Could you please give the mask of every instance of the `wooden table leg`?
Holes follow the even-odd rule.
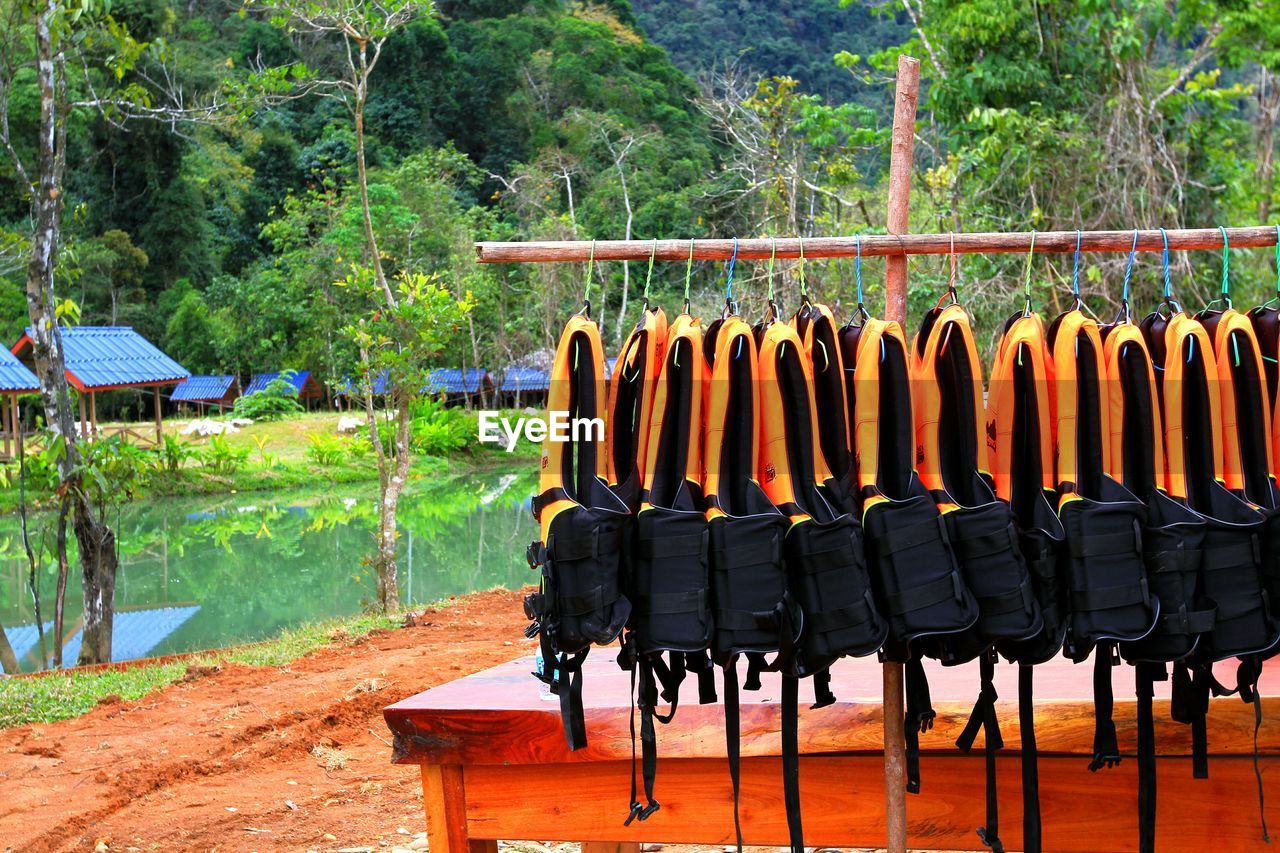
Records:
[[[466,809],[462,767],[458,765],[437,765],[427,764],[422,766],[423,799],[426,815],[429,849],[434,853],[492,853],[496,848],[496,841],[490,848],[481,841],[478,850],[471,851],[467,830]]]

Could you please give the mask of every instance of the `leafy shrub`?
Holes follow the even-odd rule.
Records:
[[[328,467],[340,464],[345,460],[349,452],[348,443],[343,437],[318,433],[314,433],[309,436],[310,446],[306,449],[306,454],[314,463],[323,467]]]
[[[265,448],[269,441],[269,437],[264,435],[257,435],[252,437],[258,451],[259,460],[263,468],[275,468],[279,461],[279,457],[275,454],[267,452]]]
[[[127,441],[123,436],[114,435],[80,445],[81,457],[77,468],[85,488],[97,504],[118,505],[130,501],[138,488],[146,485],[151,453]]]
[[[232,411],[233,417],[257,420],[278,420],[294,414],[300,413],[303,409],[298,400],[298,391],[287,381],[294,375],[294,371],[286,370],[270,382],[260,391],[237,398]]]
[[[466,448],[470,436],[475,433],[473,419],[462,410],[445,406],[443,402],[433,397],[425,397],[413,402],[410,447],[413,452],[431,456],[446,456]],[[382,420],[379,424],[379,435],[386,448],[392,447],[394,424]]]
[[[195,449],[188,443],[173,435],[164,435],[161,445],[156,448],[152,456],[152,464],[155,470],[170,473],[176,473],[182,468],[184,464],[196,455]]]
[[[220,435],[210,437],[210,443],[206,448],[198,453],[201,464],[215,474],[228,475],[235,473],[249,458],[250,448],[246,447],[232,447],[226,436]]]

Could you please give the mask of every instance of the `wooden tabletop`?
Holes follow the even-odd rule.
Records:
[[[487,765],[584,762],[631,758],[629,675],[615,665],[615,649],[595,649],[582,671],[589,746],[574,753],[566,749],[557,699],[532,677],[533,657],[518,659],[423,692],[383,709],[386,722],[394,734],[393,760],[398,763]],[[842,659],[832,669],[836,705],[811,711],[812,689],[808,680],[801,681],[800,750],[805,754],[881,752],[881,667],[874,658]],[[1093,741],[1092,662],[1077,665],[1060,658],[1036,668],[1036,736],[1040,754],[1089,755]],[[723,705],[697,705],[696,679],[686,679],[675,721],[658,729],[659,751],[662,758],[721,758],[725,755]],[[953,667],[925,662],[937,720],[934,729],[920,738],[923,750],[955,754],[954,740],[967,720],[979,690],[977,663]],[[742,755],[747,756],[779,755],[779,677],[765,673],[762,691],[742,693]],[[1209,717],[1209,749],[1214,755],[1252,754],[1254,710],[1235,696],[1213,699]],[[1113,670],[1116,704],[1115,718],[1122,752],[1133,755],[1135,741],[1133,668],[1124,664]],[[1169,682],[1156,684],[1156,741],[1161,755],[1189,755],[1190,728],[1169,720]],[[1016,665],[997,665],[998,709],[1007,750],[1018,748]],[[1264,700],[1264,719],[1258,742],[1262,754],[1280,755],[1280,701]],[[1260,686],[1263,697],[1280,697],[1280,666],[1266,665]],[[1229,661],[1217,672],[1224,683],[1234,683],[1233,665]],[[719,671],[716,690],[723,693]]]

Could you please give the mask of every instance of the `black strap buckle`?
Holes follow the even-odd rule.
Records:
[[[646,806],[638,802],[631,802],[630,812],[623,825],[630,826],[633,821],[638,820],[642,822],[646,820],[661,808],[661,804],[657,801],[652,801]]]

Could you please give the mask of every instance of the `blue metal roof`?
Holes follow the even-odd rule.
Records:
[[[506,368],[499,390],[503,392],[543,392],[549,390],[550,382],[550,376],[548,371],[536,368],[520,367],[512,367]]]
[[[135,610],[117,610],[113,618],[112,647],[112,661],[115,662],[145,657],[163,641],[199,611],[200,605],[150,608]],[[39,640],[35,624],[5,627],[5,633],[19,661],[33,652]],[[63,661],[72,666],[78,657],[83,633],[78,630],[63,647]],[[53,623],[47,622],[44,626],[47,644],[52,642],[50,635]],[[47,645],[46,652],[51,655],[52,649]]]
[[[478,393],[484,382],[488,377],[487,371],[482,368],[468,368],[464,370],[456,368],[440,368],[432,371],[427,382],[426,390],[432,393],[461,394],[469,394]]]
[[[281,371],[268,373],[253,374],[249,384],[243,391],[244,396],[248,396],[265,389],[270,382],[283,375]],[[295,390],[300,395],[310,375],[310,371],[293,371],[291,375],[283,376]]]
[[[342,395],[350,395],[360,393],[359,381],[347,375],[341,382],[335,393]],[[372,387],[374,395],[382,395],[387,392],[388,380],[388,371],[384,369],[373,376]]]
[[[36,391],[39,387],[37,377],[11,353],[7,350],[0,349],[0,393]]]
[[[130,327],[124,326],[76,326],[61,328],[61,333],[66,371],[73,384],[84,390],[128,386],[164,384],[180,381],[191,376],[187,370]],[[14,348],[15,353],[29,345],[32,332],[28,327],[25,335]]]
[[[177,401],[209,402],[221,400],[230,390],[236,379],[235,375],[211,375],[209,376],[193,376],[177,385],[170,396],[170,400]]]

